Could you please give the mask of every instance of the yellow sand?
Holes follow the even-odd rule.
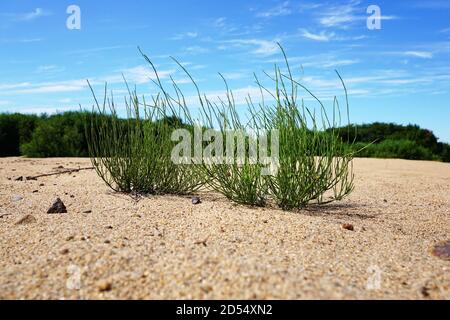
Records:
[[[193,206],[190,197],[158,196],[138,200],[110,191],[93,170],[42,178],[35,181],[13,181],[18,177],[58,171],[57,167],[74,168],[90,166],[89,159],[36,159],[9,158],[0,160],[0,299],[179,299],[392,299],[450,299],[450,263],[431,255],[432,246],[450,238],[450,164],[396,160],[355,159],[356,188],[354,193],[342,203],[295,212],[240,206],[212,193],[200,194],[203,204]],[[68,214],[47,215],[47,210],[59,196],[68,208]],[[353,224],[354,231],[343,229],[343,224]]]

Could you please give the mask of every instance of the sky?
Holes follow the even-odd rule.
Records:
[[[99,96],[106,81],[117,100],[126,93],[122,75],[143,95],[151,96],[157,92],[152,82],[153,74],[138,50],[138,45],[154,62],[164,83],[172,76],[188,98],[189,105],[196,109],[193,87],[183,72],[169,57],[174,56],[189,70],[204,93],[211,98],[223,95],[224,85],[218,73],[222,73],[233,91],[239,108],[244,112],[246,94],[258,101],[259,95],[253,73],[265,78],[263,71],[272,72],[275,64],[284,63],[277,41],[285,49],[295,78],[329,106],[335,97],[343,99],[343,89],[334,70],[339,71],[348,89],[351,121],[355,123],[390,122],[401,124],[416,124],[433,131],[443,142],[450,142],[450,0],[370,0],[314,1],[276,0],[222,1],[200,0],[130,0],[126,1],[86,0],[13,0],[0,2],[0,112],[51,113],[92,107],[93,100],[86,81],[90,80]],[[80,16],[73,16],[77,11],[67,9],[74,5],[79,8]],[[305,91],[300,94],[308,104],[310,98]]]

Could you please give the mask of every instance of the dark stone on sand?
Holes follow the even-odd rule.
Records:
[[[343,224],[342,226],[345,230],[354,231],[354,226],[351,224]]]
[[[47,212],[49,214],[56,214],[67,213],[67,211],[66,207],[60,198],[57,198],[54,204],[49,209]]]
[[[197,205],[202,203],[200,197],[193,197],[192,200],[192,204]]]

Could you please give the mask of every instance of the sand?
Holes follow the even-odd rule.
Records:
[[[341,203],[294,212],[240,206],[212,193],[199,193],[203,203],[193,206],[190,197],[160,196],[138,199],[111,192],[93,170],[40,178],[36,181],[14,181],[17,177],[47,173],[65,169],[91,166],[88,159],[41,159],[8,158],[0,160],[0,299],[450,299],[450,262],[431,255],[434,245],[450,239],[450,164],[396,160],[355,159],[356,188],[353,194]],[[68,209],[66,214],[46,214],[49,208],[59,196]]]

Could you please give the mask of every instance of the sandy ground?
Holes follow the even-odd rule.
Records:
[[[17,177],[53,172],[59,167],[74,168],[90,166],[89,159],[33,159],[9,158],[0,160],[0,299],[9,299],[304,299],[450,299],[450,261],[440,259],[430,254],[434,245],[450,239],[450,164],[393,160],[355,159],[356,190],[348,199],[339,204],[287,213],[276,209],[258,209],[237,205],[214,194],[201,194],[203,204],[193,205],[190,197],[161,196],[135,200],[125,195],[112,193],[92,170],[41,178],[36,181],[14,181]],[[67,214],[48,215],[47,210],[58,196],[63,200],[68,210]],[[353,224],[354,231],[343,228],[343,224]]]

